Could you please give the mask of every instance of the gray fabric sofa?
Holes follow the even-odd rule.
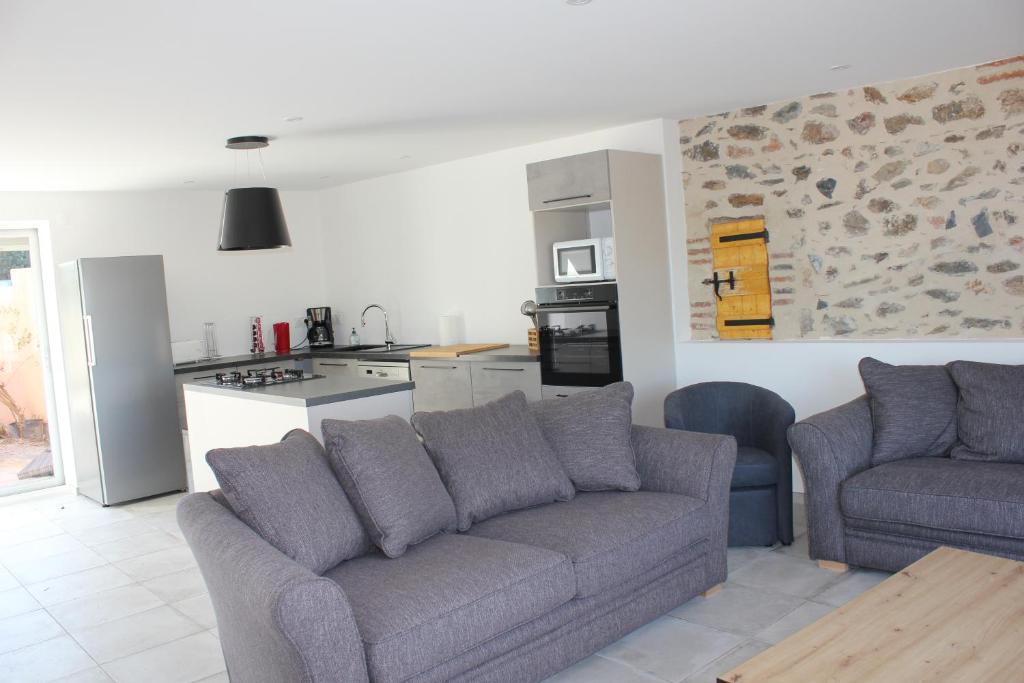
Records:
[[[810,558],[896,572],[942,545],[1024,560],[1024,464],[976,461],[944,457],[916,457],[872,466],[873,426],[869,399],[865,396],[797,423],[789,429],[789,438],[805,482]]]
[[[413,546],[395,560],[374,549],[318,575],[284,555],[240,520],[219,492],[192,494],[180,501],[178,521],[196,557],[213,603],[231,681],[414,682],[441,681],[538,681],[568,666],[725,579],[730,481],[737,453],[733,437],[633,426],[632,440],[641,490],[580,492],[571,500],[514,511],[475,524],[465,533],[440,534]]]

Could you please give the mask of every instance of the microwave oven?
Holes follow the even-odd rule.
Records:
[[[613,238],[608,237],[558,242],[552,244],[553,256],[554,278],[556,283],[590,282],[615,279],[615,259]]]

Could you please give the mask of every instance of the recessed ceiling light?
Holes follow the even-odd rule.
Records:
[[[301,122],[304,117],[297,115],[288,116],[284,117],[284,122],[289,123],[294,123]]]
[[[852,65],[850,64],[840,64],[829,67],[829,71],[842,71],[850,69]]]
[[[197,181],[190,179],[183,181],[185,185],[186,184],[193,184]]]
[[[590,0],[565,0],[566,4],[574,6],[580,6],[588,4],[592,1]]]
[[[325,180],[330,178],[330,176],[328,175],[322,175],[324,176],[320,176],[320,180]]]
[[[408,155],[402,155],[400,158],[400,160],[407,160],[412,158],[412,156],[407,154]]]

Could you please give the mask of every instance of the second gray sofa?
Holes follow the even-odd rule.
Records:
[[[413,682],[442,681],[538,681],[564,668],[725,580],[729,485],[737,452],[732,437],[633,426],[630,431],[640,491],[579,491],[572,499],[516,510],[473,523],[465,533],[441,533],[411,546],[395,559],[371,548],[318,574],[280,551],[239,518],[220,492],[190,494],[179,504],[178,519],[210,590],[231,681]]]
[[[789,438],[805,482],[810,557],[823,562],[898,571],[942,545],[1024,560],[1024,375],[1024,368],[958,361],[949,365],[950,378],[944,366],[887,366],[867,358],[860,365],[869,394],[799,422],[790,428]],[[1002,444],[994,437],[1008,432]]]

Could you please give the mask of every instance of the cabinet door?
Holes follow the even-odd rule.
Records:
[[[174,375],[175,379],[177,396],[177,402],[180,426],[183,431],[188,429],[183,390],[183,385],[187,383],[193,382],[197,379],[202,378],[215,377],[217,372],[223,372],[226,370],[221,369],[217,370],[209,370],[184,373],[178,373]]]
[[[411,362],[412,379],[415,383],[413,394],[414,410],[422,411],[448,410],[473,407],[473,395],[471,373],[469,363],[454,361],[430,361],[420,360]]]
[[[353,359],[332,359],[328,360],[315,358],[313,360],[313,373],[326,376],[355,376],[356,372],[356,361]]]
[[[528,164],[527,169],[528,188],[530,209],[534,211],[605,201],[610,199],[610,183],[607,151],[603,150],[574,156]]]
[[[542,388],[542,393],[543,399],[556,399],[567,398],[577,393],[594,389],[594,387],[564,386],[545,385]]]
[[[540,362],[491,362],[480,361],[472,363],[473,405],[480,405],[492,401],[516,390],[522,390],[528,401],[537,401],[542,399],[541,385]]]

